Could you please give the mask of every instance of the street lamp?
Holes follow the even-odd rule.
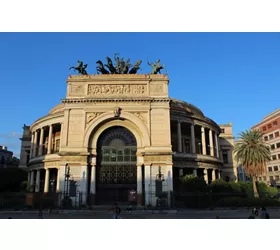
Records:
[[[156,196],[159,197],[162,193],[162,183],[164,180],[164,176],[161,172],[161,168],[159,165],[158,174],[156,176]]]

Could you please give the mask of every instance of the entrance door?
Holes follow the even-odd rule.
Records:
[[[136,140],[133,134],[127,129],[123,127],[118,126],[109,128],[102,133],[97,143],[97,184],[96,188],[97,204],[112,204],[114,203],[123,204],[128,202],[128,196],[131,189],[137,190],[137,182],[136,151],[137,149]]]

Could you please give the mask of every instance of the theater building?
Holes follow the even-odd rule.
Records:
[[[109,74],[105,75],[93,75],[69,76],[67,80],[67,91],[66,98],[59,104],[50,110],[46,116],[40,118],[29,126],[25,126],[22,151],[21,166],[25,166],[28,172],[28,180],[31,192],[52,193],[67,193],[73,200],[78,193],[82,194],[81,203],[91,203],[97,205],[127,202],[128,190],[135,190],[137,205],[155,205],[158,196],[157,181],[161,180],[160,190],[167,195],[169,203],[175,181],[182,175],[191,174],[205,178],[207,183],[219,178],[236,179],[234,167],[227,164],[225,170],[220,147],[221,127],[212,120],[206,117],[200,109],[186,102],[169,98],[168,92],[169,80],[167,75],[157,74],[135,74],[119,75]],[[26,138],[30,138],[29,150],[27,149]],[[69,173],[66,185],[65,180]]]

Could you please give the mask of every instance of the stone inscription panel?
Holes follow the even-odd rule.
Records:
[[[72,84],[70,87],[70,95],[73,96],[79,96],[84,95],[84,90],[85,90],[83,85],[79,84]]]
[[[161,84],[154,84],[150,86],[150,92],[152,93],[159,94],[164,93],[164,88],[162,87],[165,87]]]
[[[136,96],[143,96],[147,95],[147,86],[142,84],[132,84],[134,85],[128,84],[107,84],[101,85],[89,84],[88,86],[88,90],[87,94],[90,96],[98,96],[102,95],[107,96],[127,96],[131,95]]]

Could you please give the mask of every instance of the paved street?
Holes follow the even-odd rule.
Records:
[[[137,211],[132,212],[132,214],[128,214],[124,211],[122,214],[123,219],[215,219],[217,215],[221,219],[246,219],[250,216],[250,211],[246,209],[242,209],[238,210],[211,210],[197,211],[193,210],[187,211],[170,211],[171,213],[164,212],[160,213],[157,213]],[[71,212],[67,211],[64,211],[59,214],[55,213],[49,214],[46,211],[43,216],[44,219],[112,219],[112,212],[104,211],[100,211],[96,212],[92,211],[82,211],[84,212],[75,211]],[[12,219],[38,219],[38,213],[28,211],[26,212],[6,212],[0,211],[0,219],[7,219],[8,217],[12,217]],[[269,214],[271,219],[280,219],[280,209],[268,209]]]

